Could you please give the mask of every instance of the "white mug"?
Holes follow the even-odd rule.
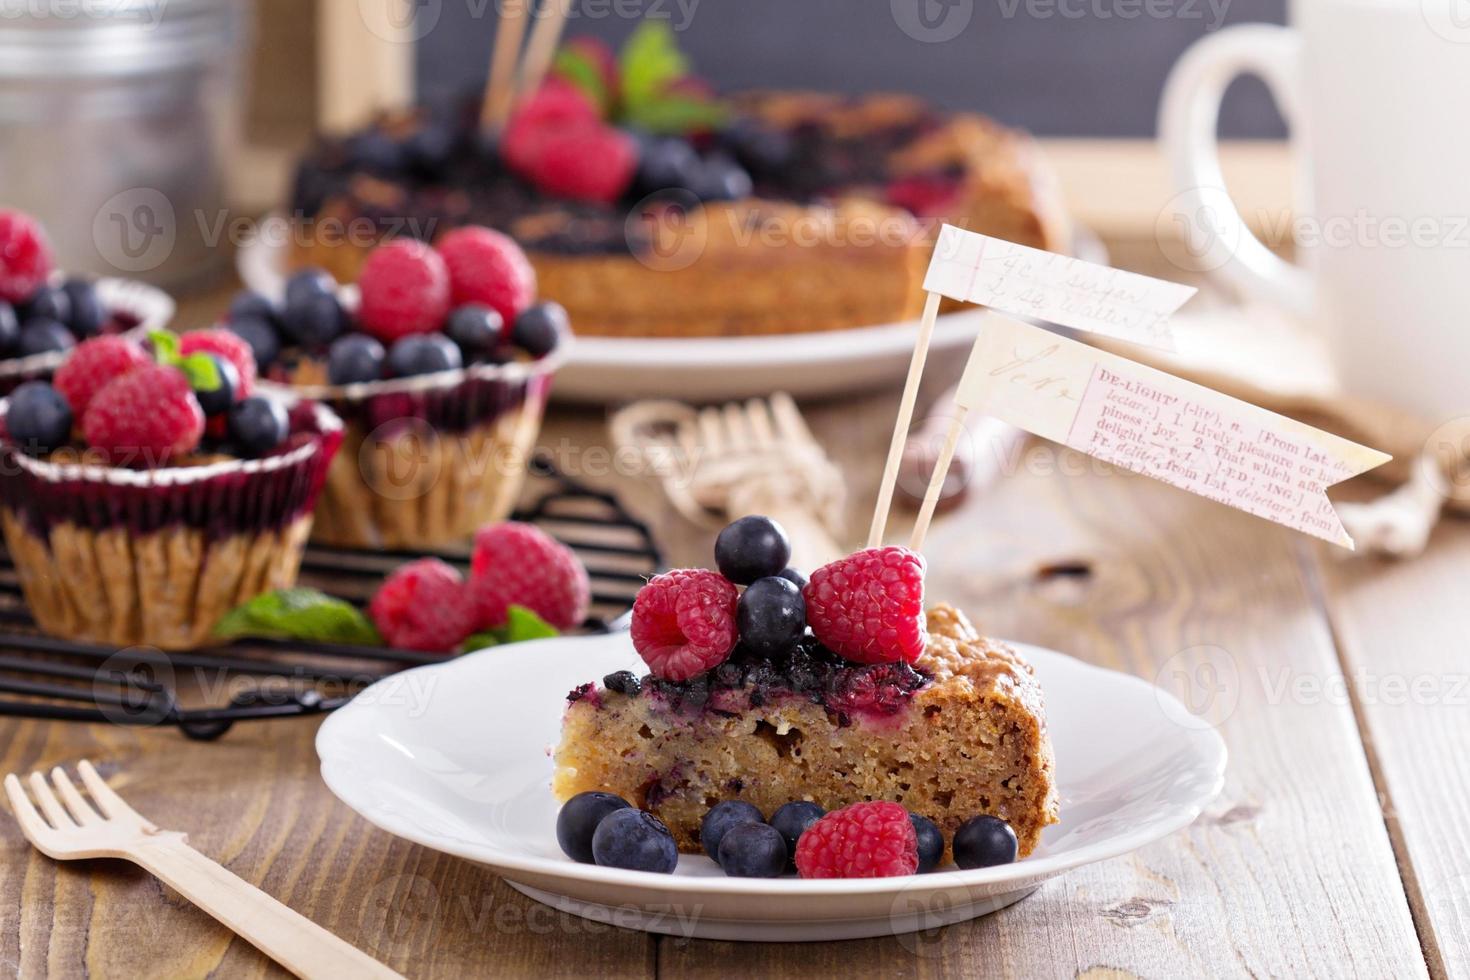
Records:
[[[1290,27],[1247,25],[1228,28],[1198,42],[1178,61],[1165,86],[1159,130],[1177,185],[1173,216],[1192,234],[1199,264],[1255,298],[1267,299],[1322,324],[1344,392],[1390,402],[1437,421],[1470,411],[1470,120],[1463,111],[1470,88],[1470,19],[1455,11],[1466,0],[1293,0]],[[1244,72],[1266,81],[1291,131],[1299,172],[1292,227],[1301,264],[1287,263],[1254,237],[1226,192],[1217,154],[1216,128],[1221,97],[1229,82]]]

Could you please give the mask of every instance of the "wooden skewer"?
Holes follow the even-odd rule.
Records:
[[[509,0],[497,27],[489,75],[482,105],[481,124],[485,129],[499,129],[505,124],[514,100],[515,65],[518,59],[532,0]]]
[[[929,292],[927,299],[898,412],[866,546],[873,548],[881,545],[900,467],[904,447],[911,422],[941,299],[940,293]]]
[[[521,68],[516,91],[518,100],[527,97],[540,87],[553,61],[570,8],[574,0],[543,0]]]
[[[963,406],[952,422],[938,457],[910,538],[909,549],[916,552],[921,551],[931,522],[936,510],[960,437],[966,430],[972,409]]]

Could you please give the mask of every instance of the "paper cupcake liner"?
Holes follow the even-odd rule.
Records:
[[[124,332],[141,337],[152,331],[166,328],[172,320],[176,309],[174,300],[160,289],[138,281],[115,278],[100,278],[95,283],[101,303],[114,320],[122,321],[125,325]],[[65,350],[0,361],[0,396],[7,395],[21,384],[28,381],[49,379],[68,354]]]
[[[29,457],[7,443],[0,443],[0,522],[28,603],[42,629],[76,640],[180,649],[206,644],[215,621],[232,607],[261,592],[293,585],[314,509],[343,436],[341,421],[325,406],[299,402],[291,407],[292,442],[286,449],[266,458],[133,471],[85,462],[57,462]],[[0,418],[9,406],[0,401]]]
[[[469,537],[482,524],[506,518],[515,505],[539,430],[553,375],[564,361],[565,347],[535,362],[471,366],[467,368],[417,377],[339,386],[302,384],[287,386],[297,395],[326,403],[345,420],[344,450],[332,464],[312,538],[317,543],[360,548],[417,548],[446,545]],[[262,387],[280,387],[280,382],[263,382]]]

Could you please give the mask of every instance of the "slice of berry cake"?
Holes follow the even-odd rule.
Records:
[[[555,757],[554,793],[561,801],[591,790],[612,792],[663,819],[683,852],[699,852],[701,819],[717,802],[744,799],[768,815],[792,800],[810,800],[829,810],[861,801],[890,800],[937,823],[947,840],[969,819],[988,813],[1013,827],[1023,858],[1037,846],[1043,828],[1057,820],[1058,805],[1041,689],[1028,663],[1011,648],[982,636],[960,611],[943,604],[923,612],[923,558],[900,547],[866,550],[818,570],[801,589],[789,570],[775,587],[769,575],[745,581],[746,591],[714,571],[682,570],[652,579],[635,604],[633,640],[652,672],[641,679],[624,671],[571,692]],[[779,641],[794,605],[805,621]]]

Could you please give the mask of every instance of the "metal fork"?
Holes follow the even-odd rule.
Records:
[[[296,975],[305,978],[352,976],[402,979],[397,974],[189,846],[183,832],[161,830],[130,807],[102,779],[90,762],[83,760],[76,767],[91,799],[90,804],[63,769],[53,768],[50,783],[38,771],[29,775],[29,785],[40,808],[39,813],[15,773],[5,776],[4,787],[13,812],[26,838],[43,853],[56,860],[120,858],[141,866]]]

